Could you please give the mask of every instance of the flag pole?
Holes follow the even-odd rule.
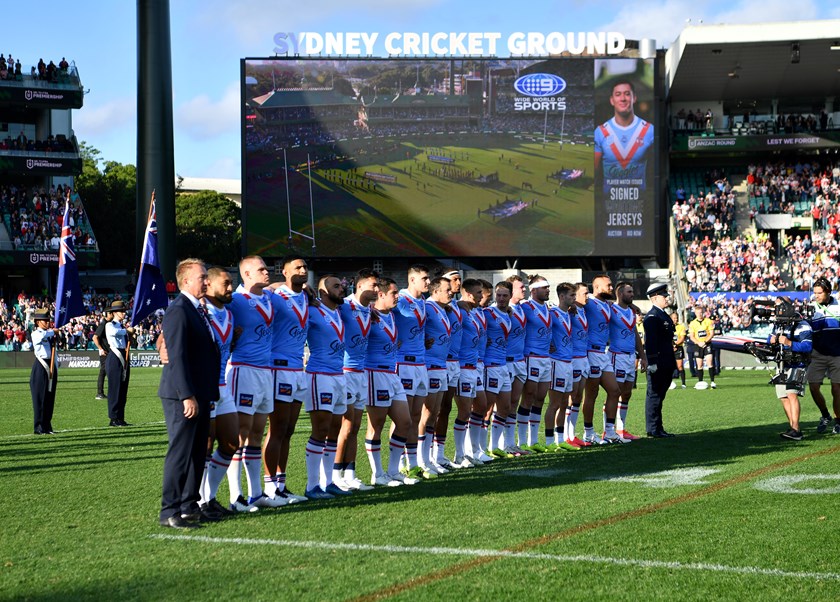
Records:
[[[122,380],[125,381],[130,362],[130,350],[132,342],[132,336],[128,336],[126,341],[125,358],[125,367],[123,371]],[[147,227],[144,231],[144,252],[145,250],[145,239],[148,234],[148,224],[151,219],[155,200],[155,195],[156,189],[153,188],[150,199],[149,210],[146,221]],[[141,255],[141,261],[138,273],[138,281],[143,268],[143,263],[142,252]],[[136,301],[136,294],[135,296],[135,303]]]
[[[57,335],[52,338],[54,339],[51,346],[51,353],[49,371],[49,377],[48,390],[50,393],[53,389],[54,380],[53,382],[55,355],[56,351]]]

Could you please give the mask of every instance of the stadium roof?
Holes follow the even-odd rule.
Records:
[[[252,106],[263,109],[272,108],[318,106],[353,105],[358,105],[359,101],[352,97],[340,93],[334,90],[275,90],[251,100]]]
[[[671,101],[767,99],[796,97],[805,101],[811,99],[818,100],[838,96],[840,88],[840,19],[741,25],[712,25],[692,26],[684,29],[666,53],[666,75]],[[795,45],[798,44],[798,63],[794,61]]]

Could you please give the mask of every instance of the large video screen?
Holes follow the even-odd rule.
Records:
[[[478,257],[623,255],[648,256],[655,254],[655,149],[653,60],[632,59],[322,59],[272,58],[242,60],[243,112],[243,231],[247,252],[270,257],[313,250],[318,257]]]

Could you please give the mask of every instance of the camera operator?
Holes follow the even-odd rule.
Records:
[[[781,401],[790,425],[790,430],[780,434],[782,438],[798,441],[803,438],[799,425],[800,408],[799,397],[804,394],[804,386],[808,357],[812,349],[812,330],[810,324],[795,312],[793,305],[788,298],[779,298],[776,305],[773,331],[768,338],[768,343],[780,346],[781,360],[778,372],[771,381],[776,387],[776,395]]]
[[[817,433],[825,433],[831,421],[825,398],[820,390],[824,376],[828,376],[831,386],[835,423],[832,434],[840,434],[840,303],[831,295],[832,291],[831,285],[826,278],[819,278],[813,284],[813,315],[809,321],[813,332],[813,349],[807,375],[810,391],[815,403],[821,412],[821,417],[817,427]]]

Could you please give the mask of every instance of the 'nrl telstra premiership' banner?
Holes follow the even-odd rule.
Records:
[[[283,57],[242,60],[243,228],[247,252],[274,258],[314,246],[321,257],[370,257],[651,256],[657,252],[656,201],[657,130],[653,59],[611,58],[330,59]]]

